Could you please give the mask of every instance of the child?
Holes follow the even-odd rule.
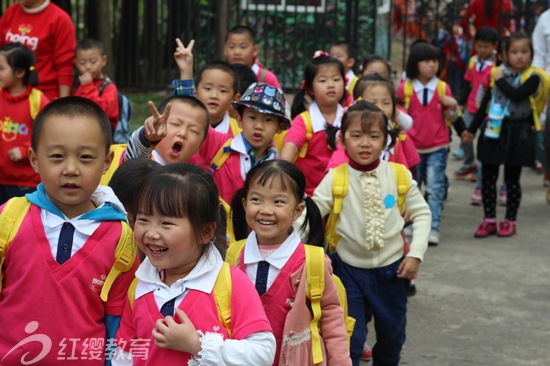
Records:
[[[293,222],[298,219],[307,204],[306,222],[311,227],[320,228],[308,236],[307,243],[323,245],[323,234],[321,217],[315,203],[304,194],[306,180],[304,174],[292,163],[281,160],[272,160],[255,166],[247,175],[243,192],[242,206],[245,212],[234,212],[233,218],[243,224],[244,218],[252,231],[246,240],[246,244],[240,253],[236,253],[236,264],[255,284],[273,329],[277,343],[277,352],[273,365],[313,365],[312,344],[312,336],[310,332],[311,308],[306,297],[306,251],[298,233],[293,228]],[[323,360],[322,365],[350,365],[349,350],[342,309],[338,298],[336,285],[332,279],[332,269],[329,259],[324,255],[325,267],[324,275],[325,287],[321,301],[321,317],[319,324],[322,337]],[[229,251],[238,244],[234,243],[229,247]]]
[[[34,68],[34,56],[31,50],[21,44],[17,43],[5,45],[0,48],[0,120],[2,124],[2,131],[0,143],[0,205],[13,197],[22,196],[26,193],[32,193],[41,180],[30,164],[27,155],[30,144],[33,121],[37,114],[48,102],[47,98],[38,89],[34,88],[38,83],[38,77],[37,72]]]
[[[103,71],[107,63],[107,56],[105,53],[103,43],[93,39],[85,39],[77,44],[75,63],[80,74],[78,78],[78,82],[76,87],[73,91],[73,95],[87,98],[93,101],[103,109],[109,118],[112,131],[114,131],[119,120],[118,90],[114,83],[110,79],[106,77]]]
[[[20,364],[28,354],[38,355],[44,345],[40,342],[20,342],[38,327],[38,332],[51,342],[52,348],[39,362],[44,365],[105,365],[105,348],[114,338],[127,296],[127,291],[139,261],[135,261],[137,250],[131,231],[127,226],[123,208],[109,187],[97,187],[102,175],[107,169],[112,159],[109,149],[111,137],[109,120],[100,107],[85,98],[65,97],[53,101],[43,109],[34,122],[28,160],[42,180],[35,192],[26,196],[30,206],[3,259],[3,289],[0,304],[0,329],[10,329],[0,339],[0,352],[4,364]],[[21,198],[13,198],[3,207],[0,217],[4,226],[10,203]],[[120,248],[126,261],[113,260]],[[96,342],[95,357],[90,357],[91,341]],[[33,294],[22,301],[22,294]],[[119,242],[129,244],[120,246]]]
[[[331,57],[325,52],[318,52],[311,62],[305,68],[303,85],[294,98],[291,110],[293,121],[284,141],[281,158],[288,161],[295,162],[296,166],[307,176],[306,194],[311,195],[323,177],[333,151],[327,147],[327,137],[325,131],[326,124],[338,127],[344,111],[342,104],[348,98],[345,89],[345,70],[341,62]],[[306,94],[314,100],[306,111]]]
[[[505,66],[494,69],[491,79],[492,90],[488,92],[468,131],[464,132],[463,142],[469,143],[482,123],[489,103],[489,118],[483,127],[484,132],[480,134],[478,142],[478,159],[483,163],[482,178],[482,195],[484,210],[484,219],[474,234],[475,237],[482,238],[495,234],[502,237],[515,235],[517,213],[521,200],[521,192],[520,179],[522,166],[532,166],[534,159],[534,140],[533,127],[538,130],[536,114],[541,112],[532,108],[531,98],[540,92],[539,88],[542,84],[543,71],[530,66],[533,53],[532,45],[529,37],[521,32],[511,35],[505,46],[506,59]],[[504,174],[507,190],[507,199],[505,220],[496,225],[496,183],[500,164],[504,164]],[[501,125],[500,129],[495,128],[499,121]]]
[[[335,274],[340,277],[347,291],[349,315],[357,320],[351,340],[350,348],[353,365],[358,366],[365,339],[367,314],[371,313],[375,321],[377,342],[373,348],[373,364],[399,365],[401,349],[405,341],[406,309],[408,282],[416,277],[419,265],[426,250],[430,224],[430,210],[410,174],[403,167],[409,186],[406,192],[399,192],[393,166],[380,159],[388,137],[387,119],[379,108],[365,101],[359,101],[344,114],[341,127],[342,143],[349,156],[349,165],[343,165],[348,179],[347,193],[340,202],[342,211],[333,231],[340,236],[339,243],[336,238],[327,236],[336,247],[331,259]],[[323,217],[331,212],[335,201],[333,194],[333,181],[336,169],[331,169],[314,192],[313,199],[317,204]],[[407,257],[403,254],[404,243],[401,234],[404,223],[399,205],[400,197],[404,199],[402,208],[407,210],[414,227],[414,235]]]
[[[384,57],[377,55],[371,55],[363,58],[360,68],[361,76],[366,76],[372,74],[378,74],[390,80],[392,73],[391,65]]]
[[[230,64],[234,64],[239,63],[247,65],[253,70],[257,77],[257,81],[268,84],[277,88],[281,89],[281,86],[275,74],[269,70],[257,60],[259,49],[256,39],[257,35],[255,30],[248,26],[244,25],[240,25],[232,27],[226,36],[224,46],[224,54]]]
[[[457,102],[452,96],[449,86],[438,78],[440,70],[440,51],[428,43],[418,43],[412,49],[406,67],[406,72],[408,80],[400,85],[397,92],[397,97],[405,101],[406,109],[414,121],[413,126],[408,132],[408,136],[412,139],[421,158],[417,171],[419,184],[425,183],[427,200],[431,210],[432,216],[431,229],[429,239],[430,245],[437,245],[440,241],[440,227],[442,210],[447,188],[445,173],[448,149],[450,142],[450,132],[445,120],[455,122],[457,114]]]
[[[460,96],[463,92],[464,76],[467,65],[466,63],[471,53],[471,45],[469,45],[468,39],[464,36],[462,27],[458,24],[453,24],[452,29],[452,35],[447,35],[445,40],[443,49],[447,60],[448,60],[448,75],[449,81],[453,95]]]
[[[353,91],[358,79],[353,70],[356,60],[356,51],[349,42],[343,41],[332,44],[329,51],[330,56],[339,60],[344,66],[346,82],[346,89],[350,95],[353,95]]]
[[[484,80],[488,80],[492,68],[496,61],[496,56],[495,52],[498,42],[498,34],[495,29],[488,27],[482,27],[476,32],[474,40],[474,46],[476,53],[470,60],[464,78],[470,85],[466,109],[462,114],[462,118],[467,128],[470,126],[479,106],[476,102],[476,98],[478,91]],[[458,179],[465,179],[471,174],[475,174],[478,168],[475,162],[475,156],[473,144],[461,144],[461,148],[464,153],[464,162],[462,166],[454,172],[454,177]],[[481,196],[481,179],[471,199],[473,203],[478,202],[476,198]]]
[[[217,226],[223,226],[223,214],[219,204],[218,192],[211,176],[201,168],[193,165],[180,163],[167,165],[157,174],[150,176],[140,190],[135,207],[136,221],[134,231],[139,248],[148,256],[136,272],[137,282],[134,295],[126,305],[117,338],[119,342],[112,365],[129,365],[138,364],[167,365],[171,364],[188,365],[208,364],[213,365],[270,365],[275,353],[275,340],[259,298],[249,280],[236,268],[223,265],[223,254],[225,247],[225,235],[216,236]],[[154,343],[149,345],[146,362],[141,359],[142,354],[131,354],[131,344],[141,339],[150,339],[152,334]],[[223,300],[230,305],[230,325],[220,321],[219,301]],[[230,288],[223,299],[217,292],[220,281]]]

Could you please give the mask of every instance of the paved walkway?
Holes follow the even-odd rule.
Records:
[[[460,166],[460,162],[449,158],[447,170],[451,185],[449,198],[445,205],[440,246],[428,248],[417,282],[418,294],[409,300],[408,325],[408,339],[402,354],[402,365],[427,366],[457,366],[550,365],[550,205],[544,200],[546,189],[542,187],[542,177],[529,168],[524,168],[522,178],[523,197],[518,218],[518,234],[509,238],[492,237],[484,239],[474,239],[473,234],[482,217],[482,207],[470,206],[470,198],[475,184],[468,181],[458,181],[452,178],[452,172]],[[498,207],[497,214],[500,220],[504,214],[504,207]]]

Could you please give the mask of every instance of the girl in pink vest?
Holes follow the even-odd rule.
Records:
[[[445,85],[445,95],[440,95],[439,82],[441,53],[438,49],[427,43],[418,43],[412,47],[406,67],[408,80],[401,84],[397,91],[397,97],[408,104],[408,113],[413,119],[413,125],[408,135],[414,143],[421,159],[417,169],[419,187],[424,182],[428,202],[432,215],[432,222],[429,243],[434,246],[440,243],[440,227],[443,205],[447,192],[447,180],[445,173],[450,137],[450,131],[445,120],[455,121],[457,116],[457,101],[453,98],[449,86]],[[412,83],[411,88],[406,88],[407,83]]]
[[[273,365],[313,365],[312,338],[310,327],[312,312],[306,294],[306,269],[305,248],[297,231],[293,229],[293,224],[307,207],[305,223],[317,230],[310,230],[306,242],[322,247],[324,239],[324,232],[319,211],[312,199],[305,195],[305,176],[294,164],[281,160],[270,160],[257,165],[247,174],[244,188],[239,193],[243,200],[233,205],[233,219],[236,238],[243,238],[248,226],[252,231],[248,236],[244,247],[237,260],[238,267],[247,274],[256,287],[273,329],[277,344],[277,351]],[[315,365],[351,365],[346,329],[336,286],[332,278],[332,269],[329,258],[325,256],[325,287],[321,300],[321,318],[319,324],[323,361]]]
[[[220,205],[216,186],[210,174],[195,165],[177,163],[167,165],[148,179],[140,189],[136,203],[134,232],[139,248],[148,256],[136,272],[137,282],[134,295],[130,292],[117,337],[117,349],[113,358],[113,365],[235,365],[271,365],[275,352],[275,340],[260,300],[248,278],[236,268],[227,269],[222,266],[226,239],[223,210]],[[230,277],[230,327],[221,321],[218,309],[220,297],[214,295],[214,289],[220,275]]]
[[[322,179],[333,151],[327,147],[326,125],[339,126],[344,110],[342,104],[347,100],[347,93],[345,89],[345,74],[344,67],[340,61],[331,57],[325,52],[318,51],[312,61],[305,68],[303,85],[294,98],[291,110],[293,120],[284,141],[284,146],[281,153],[281,158],[295,163],[307,177],[306,193],[311,196],[314,190]],[[313,102],[306,109],[306,95],[312,98]]]

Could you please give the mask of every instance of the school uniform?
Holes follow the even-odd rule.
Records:
[[[235,137],[238,133],[242,131],[242,130],[238,125],[238,121],[233,118],[231,118],[228,112],[226,112],[221,122],[214,127],[215,130],[221,133],[226,134],[232,137]]]

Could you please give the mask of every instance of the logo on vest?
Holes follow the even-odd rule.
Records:
[[[101,291],[105,281],[106,277],[106,275],[102,274],[99,279],[97,278],[93,278],[90,285],[90,289],[95,292],[99,292]]]
[[[10,117],[6,116],[4,119],[0,121],[0,128],[2,139],[7,142],[14,141],[19,135],[23,136],[27,136],[29,133],[29,128],[26,123],[21,123],[13,122]]]
[[[17,32],[19,33],[13,33],[10,29],[6,34],[5,39],[6,43],[12,43],[19,42],[24,45],[30,48],[34,51],[37,49],[39,41],[39,37],[32,37],[28,35],[32,32],[32,26],[29,24],[19,24]]]
[[[31,335],[18,343],[12,348],[8,351],[1,361],[5,361],[3,360],[14,351],[24,346],[29,343],[33,342],[37,342],[42,345],[42,349],[36,357],[32,359],[28,360],[26,358],[29,354],[29,352],[24,353],[20,360],[22,365],[29,365],[34,364],[38,362],[44,358],[50,351],[52,347],[52,341],[47,335],[43,334],[32,334],[38,329],[39,323],[36,321],[30,321],[25,327],[25,333]]]

